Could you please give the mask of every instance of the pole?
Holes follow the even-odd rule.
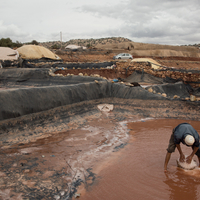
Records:
[[[61,50],[62,48],[62,32],[60,32],[60,36],[61,46]]]

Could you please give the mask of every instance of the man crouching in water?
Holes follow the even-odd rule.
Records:
[[[185,158],[180,145],[180,142],[187,146],[192,147],[193,150],[191,154],[186,158],[186,162],[189,164],[190,164],[192,160],[194,155],[196,154],[198,158],[199,162],[199,168],[200,166],[200,150],[199,135],[197,132],[190,124],[186,123],[182,123],[173,129],[173,131],[171,137],[169,141],[169,146],[168,144],[167,152],[164,165],[164,169],[165,173],[167,170],[167,166],[171,156],[171,153],[173,153],[177,147],[178,150],[180,154],[180,162],[184,162]]]

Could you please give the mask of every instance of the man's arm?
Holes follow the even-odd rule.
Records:
[[[171,153],[167,152],[165,159],[164,168],[165,173],[167,170],[167,166],[171,156]]]
[[[198,151],[199,147],[194,147],[192,152],[191,155],[186,158],[186,161],[189,165],[191,162],[193,157],[197,151]]]
[[[180,144],[176,144],[176,146],[179,152],[180,156],[180,162],[184,162],[185,157],[182,151]]]

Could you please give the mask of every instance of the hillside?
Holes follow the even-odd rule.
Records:
[[[182,46],[164,45],[156,44],[142,43],[134,42],[129,39],[121,37],[109,37],[111,38],[89,39],[75,39],[67,41],[62,43],[62,49],[64,49],[67,45],[72,44],[78,45],[100,50],[108,50],[111,52],[115,53],[119,53],[123,51],[128,52],[134,56],[149,56],[170,57],[193,57],[200,58],[200,52],[199,45],[195,44],[194,46],[190,45],[186,46],[186,45]],[[59,49],[61,46],[61,42],[59,41],[52,41],[54,42],[49,42],[41,43],[41,45],[46,47],[50,49],[52,49],[52,47],[56,47]]]
[[[105,45],[110,44],[121,43],[132,42],[132,41],[126,38],[120,37],[109,37],[111,38],[107,38],[93,39],[94,38],[88,39],[72,39],[68,41],[64,42],[62,42],[62,47],[65,47],[70,44],[74,44],[75,45],[88,47],[88,46],[96,48],[99,45]],[[52,48],[53,45],[56,45],[61,46],[61,42],[59,41],[55,41],[51,42],[45,42],[40,44],[48,48]]]

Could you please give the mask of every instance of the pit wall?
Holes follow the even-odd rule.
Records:
[[[147,73],[153,75],[153,76],[165,79],[167,77],[168,77],[175,80],[182,80],[186,83],[188,83],[192,84],[193,87],[200,87],[200,75],[199,71],[195,70],[186,70],[180,69],[180,70],[163,66],[160,67],[160,69],[155,70],[152,68],[150,63],[146,62],[116,62],[117,70],[121,72],[121,74],[125,76],[126,77],[130,76],[134,71],[139,71]]]
[[[1,98],[0,99],[1,110],[0,111],[0,120],[18,117],[32,113],[35,113],[48,110],[57,107],[90,100],[113,97],[127,99],[135,99],[158,100],[162,100],[167,99],[162,96],[157,94],[153,94],[149,92],[141,87],[129,87],[119,83],[114,84],[108,81],[102,81],[97,81],[80,84],[68,85],[52,86],[32,88],[11,89],[7,90],[1,90],[0,93]]]

